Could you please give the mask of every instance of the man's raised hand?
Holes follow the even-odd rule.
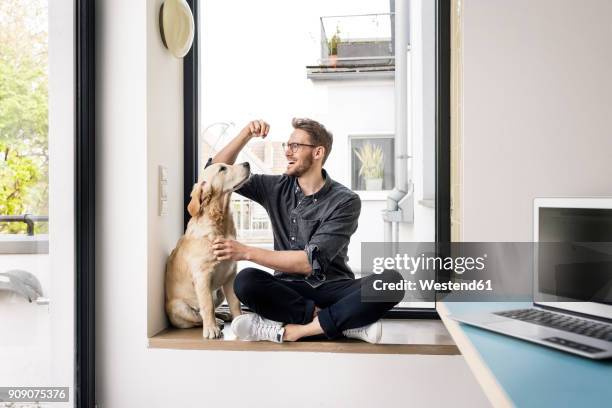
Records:
[[[268,123],[262,120],[253,120],[247,124],[243,131],[247,132],[250,136],[254,137],[258,137],[265,138],[268,134],[270,127]]]

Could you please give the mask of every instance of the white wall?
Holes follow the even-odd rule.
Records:
[[[158,39],[157,14],[161,1],[133,0],[129,2],[110,0],[99,4],[97,10],[97,121],[97,282],[97,397],[100,408],[142,407],[259,406],[286,406],[287,401],[294,400],[294,406],[402,406],[408,404],[416,406],[483,406],[487,403],[462,358],[458,356],[396,356],[301,353],[225,352],[168,350],[151,350],[147,348],[147,333],[159,326],[160,320],[155,318],[147,322],[147,301],[149,296],[161,300],[157,294],[159,282],[148,282],[147,273],[161,276],[164,258],[179,236],[182,211],[181,172],[181,113],[182,99],[180,91],[180,64],[164,51]],[[161,162],[170,169],[170,205],[168,218],[157,218],[157,166]]]
[[[579,4],[572,0],[469,0],[464,2],[464,99],[462,217],[463,241],[530,241],[532,237],[532,199],[541,196],[611,196],[612,153],[612,82],[609,77],[612,70],[612,3],[608,0],[590,0]]]
[[[148,234],[147,203],[148,181],[147,148],[147,2],[143,0],[109,0],[98,4],[96,8],[96,82],[96,143],[96,322],[96,392],[103,407],[130,406],[130,398],[138,398],[141,403],[147,398],[144,390],[150,383],[148,379],[149,369],[146,365],[147,293],[147,238]]]
[[[184,212],[183,193],[183,108],[182,104],[183,92],[183,61],[171,57],[168,51],[163,45],[158,31],[156,18],[161,1],[148,1],[147,6],[147,100],[147,172],[148,186],[147,191],[148,259],[148,319],[147,334],[152,335],[164,329],[167,325],[164,308],[164,276],[166,259],[183,231],[183,216]],[[168,174],[168,192],[167,215],[159,216],[159,165],[166,166]]]

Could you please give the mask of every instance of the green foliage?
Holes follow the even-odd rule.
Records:
[[[355,149],[355,153],[361,163],[361,167],[359,173],[362,176],[367,179],[374,179],[383,178],[384,153],[380,146],[367,142],[359,149]]]
[[[336,31],[330,40],[329,39],[328,45],[329,55],[337,55],[338,45],[341,41],[340,36],[340,31],[338,27],[336,27]]]
[[[38,0],[0,0],[0,215],[19,215],[27,213],[37,215],[48,215],[48,74],[47,13]],[[14,233],[27,231],[24,223],[0,223],[0,233]],[[48,229],[47,224],[36,224],[36,232],[44,232]]]
[[[2,149],[4,158],[0,164],[0,214],[23,214],[28,212],[29,196],[29,189],[39,181],[41,173],[39,166],[29,157],[19,155],[0,143],[0,149]],[[8,223],[4,225],[0,224],[1,231],[11,233],[23,232],[26,228],[25,224],[17,223]]]

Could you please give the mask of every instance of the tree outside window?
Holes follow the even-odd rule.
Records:
[[[48,215],[48,34],[46,5],[37,0],[1,0],[0,5],[0,215],[21,215],[26,213],[36,215]],[[26,233],[26,225],[22,223],[0,223],[0,233]],[[35,233],[43,233],[48,231],[48,223],[36,223]]]

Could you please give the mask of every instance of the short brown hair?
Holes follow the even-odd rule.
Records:
[[[307,118],[293,118],[292,125],[294,129],[300,129],[305,131],[309,134],[312,144],[324,147],[325,151],[323,159],[323,164],[326,161],[331,151],[333,142],[333,134],[325,128],[325,126],[318,122]]]

